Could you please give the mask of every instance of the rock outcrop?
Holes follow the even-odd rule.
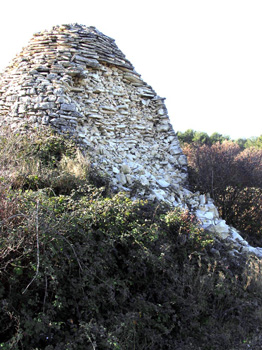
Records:
[[[186,207],[195,212],[203,227],[221,238],[234,240],[237,251],[250,249],[247,242],[243,240],[237,231],[231,228],[220,218],[212,200],[207,196],[191,192],[186,188],[187,178],[187,160],[181,149],[177,138],[169,119],[164,101],[141,77],[115,44],[114,40],[103,34],[95,28],[75,24],[57,26],[50,30],[35,34],[31,41],[11,63],[0,76],[0,126],[8,125],[14,130],[22,130],[22,128],[38,128],[48,125],[62,133],[67,133],[76,139],[88,153],[94,166],[110,177],[113,188],[134,194],[135,187],[137,196],[145,196],[150,199],[162,200],[172,205]],[[252,248],[257,255],[262,255],[258,248]]]

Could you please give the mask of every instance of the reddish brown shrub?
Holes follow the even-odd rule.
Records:
[[[252,147],[241,152],[239,145],[231,141],[225,141],[221,144],[217,143],[211,146],[205,145],[200,146],[196,144],[186,144],[183,149],[188,158],[189,170],[189,180],[193,191],[209,192],[214,199],[219,209],[221,215],[226,221],[242,231],[245,235],[249,237],[249,242],[258,245],[262,245],[262,228],[262,150]]]
[[[251,187],[257,187],[262,188],[262,149],[254,148],[256,147],[252,147],[246,149],[237,155],[235,160],[238,166],[238,176],[241,183],[241,188],[246,186]]]
[[[227,186],[236,184],[237,178],[237,165],[235,161],[235,158],[238,154],[240,150],[239,146],[231,141],[225,141],[221,144],[218,142],[211,146],[204,145],[198,146],[195,144],[186,144],[183,150],[186,155],[187,155],[188,159],[190,180],[191,184],[194,188],[203,192],[207,192],[211,193],[213,198],[217,199],[217,195],[221,195]]]

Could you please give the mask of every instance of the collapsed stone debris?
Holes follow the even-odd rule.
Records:
[[[93,166],[110,177],[113,188],[117,191],[124,191],[131,194],[164,201],[171,205],[188,208],[196,214],[204,228],[223,239],[234,241],[236,251],[250,251],[262,257],[262,249],[250,247],[243,239],[236,230],[230,227],[221,219],[213,202],[209,196],[192,193],[186,188],[187,180],[187,160],[181,149],[176,135],[170,122],[164,99],[158,96],[151,86],[144,82],[132,65],[118,48],[113,39],[101,33],[94,27],[73,24],[53,27],[50,31],[37,32],[27,46],[12,61],[0,76],[0,126],[8,125],[14,130],[18,130],[50,126],[59,132],[71,135],[84,147],[90,157]]]

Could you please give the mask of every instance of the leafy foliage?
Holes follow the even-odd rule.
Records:
[[[88,186],[68,196],[50,196],[42,191],[21,193],[17,207],[20,216],[2,220],[0,279],[2,284],[1,295],[3,306],[0,316],[2,324],[6,325],[1,332],[3,348],[8,349],[16,344],[16,348],[49,349],[134,349],[173,349],[175,344],[186,344],[190,341],[197,345],[207,339],[222,346],[233,338],[219,340],[223,332],[234,323],[237,331],[248,333],[258,319],[251,316],[257,306],[248,304],[243,294],[241,282],[227,271],[228,266],[208,258],[206,251],[211,242],[194,224],[195,219],[186,212],[179,210],[166,212],[156,205],[142,201],[131,201],[122,194],[118,194],[111,198],[104,198],[99,190]],[[214,324],[220,324],[216,334],[208,335]],[[250,327],[244,324],[248,316]],[[229,303],[232,311],[227,313]]]
[[[218,142],[221,143],[226,140],[230,140],[230,136],[225,136],[216,132],[214,133],[210,136],[206,133],[204,132],[194,131],[193,129],[189,129],[184,132],[178,132],[177,134],[178,138],[182,145],[183,144],[190,143],[195,143],[199,145],[209,145],[209,146]]]
[[[165,207],[160,204],[140,200],[132,201],[122,193],[111,195],[108,189],[94,187],[89,173],[94,171],[78,156],[75,148],[70,146],[70,142],[55,135],[55,140],[47,134],[40,148],[47,151],[34,152],[34,143],[11,142],[11,135],[2,139],[1,151],[10,149],[4,145],[7,141],[16,153],[13,157],[4,156],[5,166],[1,167],[0,202],[0,349],[65,350],[99,349],[112,350],[201,349],[205,350],[230,349],[251,337],[261,324],[262,290],[259,262],[255,259],[236,261],[219,242],[214,241],[197,226],[195,217],[187,211]],[[36,185],[25,186],[26,181],[17,182],[17,178],[22,172],[27,180],[29,175],[37,176]],[[58,183],[53,177],[57,169],[70,177],[71,187],[66,180]],[[212,254],[212,249],[224,250],[223,259],[216,261]],[[26,167],[27,152],[39,169]],[[102,178],[99,185],[107,182]]]
[[[234,141],[230,139],[230,137],[226,135],[223,135],[217,132],[215,132],[209,136],[207,133],[193,130],[194,129],[189,129],[184,132],[177,132],[177,135],[180,142],[183,145],[187,143],[191,144],[194,143],[198,145],[198,146],[205,145],[211,146],[212,145],[218,142],[222,143],[225,141],[230,141],[230,140],[234,142],[239,146],[241,150],[252,147],[258,148],[262,149],[262,135],[258,137],[252,137],[248,139],[244,138],[241,138]]]
[[[245,147],[247,148],[251,147],[260,148],[261,150],[262,146],[262,135],[258,136],[260,137],[254,137],[246,140],[246,142]]]

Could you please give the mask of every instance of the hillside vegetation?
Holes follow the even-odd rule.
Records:
[[[0,349],[53,350],[147,350],[201,349],[205,350],[228,349],[247,349],[249,344],[258,345],[262,322],[262,287],[259,261],[256,257],[246,256],[232,257],[231,246],[207,235],[197,224],[196,219],[186,210],[170,208],[166,204],[138,199],[132,202],[125,193],[111,194],[109,179],[96,172],[88,161],[71,141],[49,131],[30,134],[12,134],[6,129],[0,137],[1,180],[0,187],[0,303]]]
[[[248,242],[255,246],[262,246],[262,136],[251,139],[233,141],[217,133],[210,136],[204,133],[189,130],[184,133],[179,133],[178,135],[183,146],[183,151],[187,155],[189,168],[189,182],[192,190],[204,193],[209,192],[214,200],[219,209],[220,215],[230,224],[240,230]]]
[[[182,144],[188,143],[190,144],[192,143],[200,145],[208,145],[210,146],[218,142],[221,143],[224,141],[230,141],[230,140],[238,145],[241,149],[242,150],[246,148],[254,147],[262,149],[262,135],[258,137],[244,138],[240,138],[236,140],[231,140],[230,136],[219,134],[221,133],[215,132],[209,136],[206,132],[196,131],[192,129],[189,129],[184,132],[177,132],[177,135],[179,139]]]

